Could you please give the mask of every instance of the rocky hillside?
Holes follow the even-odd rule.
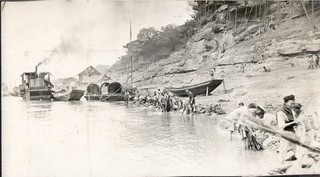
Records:
[[[209,70],[216,67],[215,77],[225,79],[227,90],[225,95],[221,87],[213,93],[214,97],[203,98],[205,100],[214,98],[219,99],[239,101],[255,101],[267,103],[277,99],[281,105],[281,99],[284,95],[291,94],[296,94],[301,101],[306,105],[315,104],[320,106],[320,98],[313,95],[320,95],[320,69],[308,70],[308,59],[311,55],[320,53],[320,11],[315,7],[313,16],[310,16],[310,7],[306,6],[308,13],[308,19],[301,6],[296,6],[290,10],[288,6],[281,6],[283,13],[279,14],[273,10],[275,5],[268,6],[269,13],[266,19],[257,19],[249,21],[245,19],[239,20],[237,27],[233,22],[228,20],[224,23],[219,22],[217,18],[213,18],[209,15],[199,19],[199,25],[196,27],[194,35],[189,39],[185,48],[174,52],[168,57],[155,62],[143,62],[149,60],[136,60],[133,64],[133,82],[138,87],[162,88],[166,86],[176,86],[196,83],[210,79]],[[127,82],[127,76],[128,58],[125,56],[111,67],[112,73],[112,78],[116,78],[122,82]],[[262,72],[264,66],[272,72]],[[300,13],[291,13],[296,11]]]

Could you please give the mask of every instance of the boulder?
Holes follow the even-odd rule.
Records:
[[[191,47],[190,52],[192,56],[202,53],[206,51],[205,45],[205,41],[203,38],[202,40],[197,42],[193,43]]]
[[[200,31],[194,35],[194,41],[197,42],[202,40],[205,39],[206,35],[208,39],[208,36],[210,36],[212,32],[212,29],[211,28],[207,28],[205,29]]]
[[[211,40],[213,41],[205,41],[205,47],[206,51],[210,51],[214,52],[218,50],[219,46],[218,42],[215,40]]]
[[[193,58],[195,59],[189,59],[186,61],[184,66],[183,67],[184,70],[188,70],[190,71],[197,70],[198,67],[200,62],[202,62],[197,59],[198,58]]]
[[[212,27],[212,31],[215,33],[219,33],[223,31],[225,29],[225,25],[221,24],[216,24],[216,25]]]
[[[259,32],[259,30],[260,26],[258,25],[252,25],[247,28],[237,36],[235,38],[236,41],[241,41],[249,39],[251,37]]]
[[[298,46],[290,46],[292,47],[287,47],[279,49],[278,51],[279,55],[286,56],[293,56],[298,55],[304,51]]]
[[[304,48],[306,52],[315,53],[320,52],[320,45],[306,45]]]

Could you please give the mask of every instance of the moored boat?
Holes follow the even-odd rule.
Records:
[[[61,101],[76,101],[80,100],[82,96],[83,96],[85,91],[83,90],[76,89],[72,89],[72,90],[61,92],[57,92],[53,94],[53,96],[54,100]]]
[[[112,83],[105,82],[107,83],[103,83],[100,87],[96,84],[91,84],[87,87],[87,91],[85,97],[87,101],[96,101],[94,100],[103,101],[124,101],[124,92],[128,90],[132,98],[134,97],[132,95],[135,93],[133,92],[136,88],[129,87],[124,85],[122,85],[118,82],[110,82]]]
[[[19,87],[21,96],[22,96],[24,100],[51,100],[53,97],[53,85],[50,81],[50,77],[51,73],[47,72],[42,72],[38,74],[37,71],[37,67],[36,65],[35,72],[26,72],[22,74],[21,75],[22,79],[22,83]]]
[[[223,79],[214,79],[207,81],[191,85],[184,86],[180,87],[165,87],[165,89],[179,96],[187,96],[186,90],[190,90],[193,94],[199,95],[200,94],[204,94],[208,93],[208,94],[217,88],[223,81]]]

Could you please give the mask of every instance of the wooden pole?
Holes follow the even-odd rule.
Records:
[[[309,17],[306,7],[304,5],[303,1],[301,0],[301,3],[306,14],[307,18],[309,22],[308,24],[310,25],[312,31],[313,29],[314,31],[314,28],[318,31],[317,27],[316,29],[315,27],[312,23],[312,22]]]
[[[261,19],[261,15],[262,7],[262,3],[260,1],[259,13],[258,14],[260,19]]]
[[[278,7],[278,17],[280,13],[280,1],[276,1],[279,3],[277,3]]]
[[[311,0],[312,10],[312,19],[314,16],[314,0]]]
[[[245,4],[245,17],[244,17],[246,21],[247,15],[247,6]]]
[[[268,1],[266,0],[265,5],[265,17],[267,17],[268,13],[268,8],[267,10],[268,6]]]
[[[235,18],[235,30],[237,27],[237,7],[236,5]]]
[[[132,61],[132,55],[131,58],[131,73],[130,71],[131,75],[131,85],[133,88],[133,78],[132,69],[133,71],[132,66],[133,66]]]
[[[253,6],[254,7],[253,5],[250,10],[249,16],[248,17],[248,21],[246,22],[249,22],[251,14],[253,10]]]
[[[131,82],[131,86],[133,86],[133,81],[132,68],[133,64],[132,66],[132,56],[133,55],[129,54],[130,60],[130,66],[131,64],[130,68],[130,72]],[[131,22],[131,18],[130,20],[130,43],[132,40],[132,31]]]
[[[256,3],[255,6],[256,4],[255,13],[255,17],[257,20],[257,13],[258,7]]]
[[[301,1],[302,5],[308,20],[309,20],[309,16],[307,11],[304,5],[304,1],[302,0]]]
[[[290,0],[290,4],[289,5],[290,5],[289,10],[290,10],[290,18],[291,18],[291,21],[293,17],[293,13],[292,13],[292,0]],[[292,22],[292,21],[291,22]]]

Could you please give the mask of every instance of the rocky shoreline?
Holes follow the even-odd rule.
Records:
[[[196,103],[205,110],[208,106],[220,105],[227,115],[238,106],[239,102],[243,102],[246,106],[250,103],[257,103],[265,107],[270,115],[274,116],[276,111],[283,103],[282,98],[286,95],[292,94],[296,96],[296,102],[301,104],[305,115],[319,118],[320,112],[320,68],[310,68],[310,58],[314,55],[320,55],[320,11],[316,11],[311,19],[305,14],[296,15],[282,14],[276,14],[276,6],[272,5],[268,16],[272,22],[259,19],[249,22],[245,19],[235,27],[230,22],[220,23],[218,19],[219,14],[214,13],[216,19],[209,15],[198,19],[201,23],[196,26],[194,35],[188,40],[185,48],[173,52],[167,57],[156,61],[147,59],[141,60],[135,60],[133,64],[133,82],[142,93],[147,90],[152,93],[158,88],[162,90],[165,87],[195,84],[212,79],[209,73],[211,69],[215,68],[214,78],[225,80],[226,91],[220,86],[208,96],[196,96]],[[111,67],[112,77],[122,82],[127,82],[127,59],[123,58]],[[279,138],[268,133],[258,134],[258,139],[264,147],[274,150],[278,149]],[[284,10],[290,10],[284,3]],[[297,7],[296,11],[302,10]],[[320,130],[316,131],[320,134]]]

